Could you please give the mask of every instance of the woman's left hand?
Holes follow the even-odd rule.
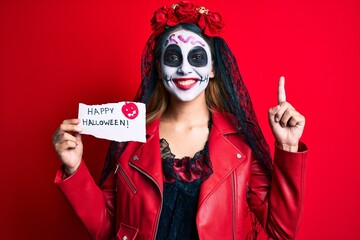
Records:
[[[295,109],[290,103],[286,102],[286,97],[284,85],[285,85],[285,78],[281,76],[279,80],[278,97],[278,103],[280,104],[275,107],[270,108],[268,113],[269,123],[276,141],[276,144],[281,148],[288,151],[294,152],[298,151],[298,146],[299,140],[303,132],[305,124],[305,117],[295,110]]]

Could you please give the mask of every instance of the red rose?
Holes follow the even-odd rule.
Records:
[[[151,20],[151,26],[153,31],[155,31],[165,27],[167,23],[167,16],[168,8],[165,6],[164,6],[156,11],[155,12],[153,17]]]
[[[207,14],[203,14],[201,15],[199,20],[198,25],[203,31],[205,35],[212,37],[219,36],[221,35],[222,28],[224,27],[224,24],[222,20],[221,15],[215,12],[210,12]]]
[[[185,0],[182,0],[176,7],[174,12],[177,17],[181,23],[197,23],[199,13],[198,12],[196,9],[196,6],[190,2]]]
[[[179,24],[179,20],[174,11],[176,11],[172,8],[171,7],[167,13],[167,25],[170,26],[177,26],[175,25]]]
[[[196,6],[192,3],[189,1],[185,0],[181,0],[176,6],[175,11],[176,14],[181,17],[183,15],[192,14],[195,10],[196,12]]]

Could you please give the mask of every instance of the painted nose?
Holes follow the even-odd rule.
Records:
[[[186,75],[192,72],[192,68],[188,61],[185,60],[179,67],[178,70],[178,74]]]

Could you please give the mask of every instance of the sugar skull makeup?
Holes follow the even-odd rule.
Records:
[[[170,36],[165,40],[161,57],[161,74],[163,83],[168,92],[172,94],[182,101],[191,101],[201,94],[207,87],[210,77],[213,77],[211,52],[209,46],[203,38],[196,34],[190,31],[182,29],[180,29],[168,35]]]

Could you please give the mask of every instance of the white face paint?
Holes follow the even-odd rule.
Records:
[[[207,86],[209,81],[209,77],[213,77],[212,66],[212,61],[210,47],[202,37],[190,31],[182,29],[180,29],[170,34],[168,38],[165,40],[161,56],[161,74],[163,83],[168,92],[172,94],[182,101],[191,101],[201,94]]]

